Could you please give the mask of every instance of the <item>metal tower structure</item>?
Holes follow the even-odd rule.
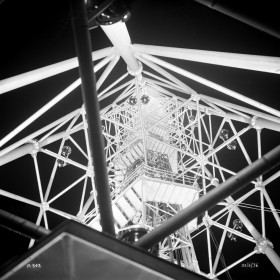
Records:
[[[170,59],[189,60],[277,74],[280,64],[280,58],[142,45],[132,44],[124,22],[101,27],[111,41],[113,46],[92,53],[92,61],[97,61],[94,70],[97,75],[98,100],[104,104],[100,111],[100,115],[104,140],[108,177],[116,232],[120,235],[134,229],[144,228],[149,231],[163,223],[236,173],[262,156],[262,130],[280,132],[280,112],[276,110],[177,66]],[[91,160],[87,128],[88,122],[84,105],[27,136],[8,145],[19,133],[81,85],[80,78],[71,84],[48,103],[0,140],[0,165],[3,166],[15,160],[33,160],[37,185],[38,200],[28,198],[28,193],[23,190],[19,193],[0,188],[0,195],[33,206],[38,215],[35,224],[50,228],[50,220],[54,214],[77,221],[101,231],[99,208],[94,180],[94,170]],[[258,177],[245,190],[226,199],[159,243],[157,248],[159,257],[206,276],[215,279],[240,263],[259,253],[265,254],[280,273],[280,260],[273,248],[273,243],[279,240],[270,240],[266,227],[266,212],[271,211],[279,231],[280,220],[274,199],[270,199],[268,186],[280,176],[280,170],[273,174]],[[3,93],[67,71],[78,66],[77,58],[68,60],[0,81],[0,92]],[[233,103],[199,93],[185,83],[185,77],[216,90],[238,101]],[[42,182],[40,164],[48,157],[54,161],[46,186]],[[255,226],[244,206],[256,207],[261,227]],[[246,248],[235,255],[230,252],[237,243],[246,244]],[[127,69],[121,74],[117,66],[120,57],[127,63]],[[246,139],[248,135],[255,141],[258,150],[253,150]],[[259,205],[249,205],[250,197],[259,195]],[[114,81],[110,81],[110,72],[118,76]],[[158,57],[167,57],[168,61]],[[31,239],[30,246],[35,243]]]

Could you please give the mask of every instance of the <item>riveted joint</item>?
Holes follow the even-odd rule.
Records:
[[[197,155],[196,158],[196,160],[200,162],[200,165],[205,165],[209,163],[209,162],[208,158],[205,158],[204,155]]]
[[[33,150],[29,153],[33,156],[36,156],[39,151],[40,151],[40,146],[39,142],[35,139],[36,140],[31,140],[27,143],[33,144]]]
[[[136,77],[138,77],[138,82],[139,86],[143,88],[144,87],[146,86],[146,79],[142,77],[144,76],[140,75]]]
[[[88,122],[86,118],[84,120],[84,129],[88,129]]]
[[[42,210],[45,212],[49,210],[49,204],[47,202],[43,202],[42,205]]]
[[[263,182],[262,181],[258,181],[255,185],[255,188],[258,190],[260,190],[264,188],[263,183],[262,185]]]
[[[141,62],[139,61],[138,60],[138,65],[139,65],[138,69],[136,71],[132,71],[128,66],[127,69],[128,73],[133,76],[138,76],[142,73],[143,69],[143,66]]]
[[[267,239],[263,238],[260,238],[257,242],[257,244],[255,250],[257,250],[257,253],[260,254],[261,252],[263,255],[268,247],[273,248],[273,246],[272,242]]]
[[[87,173],[86,173],[88,177],[94,177],[95,175],[94,171],[93,166],[89,166],[87,170]]]
[[[209,116],[212,115],[211,110],[210,112],[209,108],[205,108],[205,114]]]
[[[212,221],[210,217],[208,217],[204,216],[202,220],[206,227],[210,227],[212,225]]]
[[[212,178],[211,181],[211,185],[216,186],[220,185],[219,184],[219,180],[216,178]]]
[[[70,136],[70,132],[68,131],[66,131],[64,138],[63,136],[64,141],[65,141],[69,140]]]
[[[85,105],[83,104],[80,110],[80,114],[82,115],[86,115]]]
[[[201,99],[198,93],[194,93],[191,95],[191,99],[194,101],[199,101]]]
[[[251,120],[251,124],[252,128],[259,129],[261,128],[257,125],[257,118],[255,115]]]

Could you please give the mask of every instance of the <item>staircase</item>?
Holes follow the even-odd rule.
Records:
[[[181,209],[186,207],[198,199],[197,189],[191,185],[186,183],[187,182],[182,176],[178,174],[178,166],[177,149],[170,144],[170,132],[168,126],[168,119],[158,122],[166,113],[155,98],[154,104],[148,104],[143,113],[144,126],[146,130],[145,141],[148,163],[145,163],[143,140],[140,135],[132,135],[130,146],[124,152],[117,155],[114,161],[114,169],[115,175],[114,179],[116,192],[112,196],[112,208],[117,230],[124,228],[131,220],[134,225],[138,223],[144,209],[143,204],[150,202],[164,203],[174,205],[179,205]],[[164,156],[163,162],[168,162],[168,168],[162,169],[158,169],[158,165],[152,165],[150,159],[155,155],[160,162]],[[141,131],[141,124],[138,120],[133,128],[138,131]],[[196,227],[196,219],[188,225],[190,230]],[[153,107],[153,110],[148,109],[149,106]],[[154,123],[158,124],[152,127]],[[98,220],[98,216],[94,220]]]
[[[141,214],[143,207],[143,202],[153,202],[164,203],[174,205],[180,205],[183,209],[198,199],[197,189],[193,188],[182,185],[169,183],[162,181],[162,182],[153,180],[150,178],[143,175],[143,176],[134,181],[131,186],[129,186],[128,190],[123,192],[120,197],[113,201],[113,214],[116,221],[118,225],[118,230],[124,227],[138,215],[139,217],[139,211]],[[196,219],[188,225],[190,230],[195,229],[197,224]]]

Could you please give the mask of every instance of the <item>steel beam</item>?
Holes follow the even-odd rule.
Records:
[[[105,25],[101,26],[102,29],[105,33],[114,46],[114,48],[121,57],[123,58],[127,65],[129,70],[135,73],[136,75],[141,73],[141,69],[140,65],[137,60],[134,56],[132,51],[131,40],[128,31],[124,22],[117,22],[117,23],[110,25]]]
[[[190,79],[209,87],[213,89],[223,93],[236,99],[251,105],[255,107],[263,110],[275,116],[280,117],[280,112],[277,110],[273,108],[261,103],[254,100],[237,92],[206,79],[199,76],[183,69],[169,63],[160,59],[147,54],[141,54],[135,53],[135,57],[140,59],[143,58],[150,61],[155,63],[161,66],[177,73]]]
[[[217,187],[186,208],[176,215],[170,218],[163,224],[141,238],[135,244],[136,246],[144,248],[149,248],[161,241],[164,238],[185,225],[201,214],[213,207],[224,199],[242,189],[249,183],[257,177],[265,173],[280,164],[280,146],[277,147],[239,172]]]
[[[73,30],[76,51],[79,63],[79,70],[82,82],[82,94],[87,116],[88,128],[89,142],[95,174],[94,179],[98,197],[97,197],[99,206],[102,230],[107,233],[114,236],[115,234],[113,213],[112,210],[106,163],[104,151],[104,145],[101,127],[100,113],[96,87],[95,76],[93,70],[94,66],[91,57],[91,42],[88,27],[88,20],[86,15],[85,2],[82,0],[70,0],[70,6]]]
[[[38,239],[47,235],[52,232],[51,231],[46,229],[31,222],[15,215],[0,209],[0,226],[29,238]]]
[[[51,77],[78,67],[78,62],[77,58],[72,58],[67,60],[50,65],[43,67],[21,74],[6,79],[0,80],[0,94],[17,89],[18,88],[34,83],[47,78]],[[114,50],[111,46],[106,48],[92,52],[92,60],[94,61],[110,55],[114,54]]]
[[[272,73],[276,74],[280,74],[280,58],[278,57],[255,55],[235,53],[222,52],[190,49],[169,47],[150,45],[137,44],[133,44],[133,51],[136,52],[165,57],[198,62],[224,66],[257,71]]]
[[[215,0],[193,0],[195,1],[217,11],[242,22],[248,25],[266,33],[279,39],[280,39],[280,29],[278,24],[278,14],[276,17],[276,11],[278,10],[278,6],[276,6],[277,1],[268,1],[259,3],[255,2],[249,3],[250,7],[245,6],[249,4],[244,1],[237,1]],[[264,8],[268,7],[269,11]],[[274,12],[274,15],[271,13]]]

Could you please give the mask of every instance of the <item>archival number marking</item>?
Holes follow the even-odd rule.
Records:
[[[250,269],[254,268],[258,268],[259,266],[259,264],[254,262],[248,262],[246,263],[242,263],[241,266],[243,268],[250,268]]]
[[[41,264],[37,263],[30,263],[26,265],[26,268],[29,269],[41,269],[42,268]]]

